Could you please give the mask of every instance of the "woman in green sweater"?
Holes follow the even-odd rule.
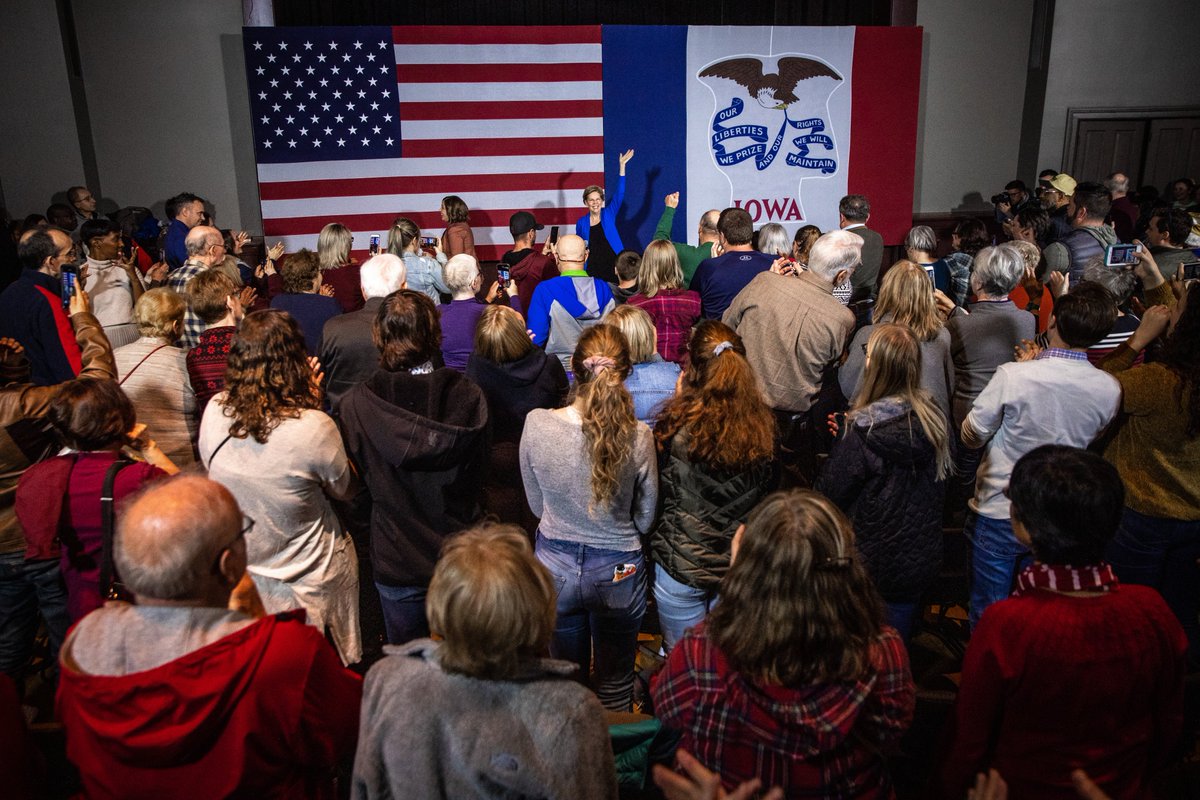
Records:
[[[1200,295],[1194,283],[1184,284],[1178,299],[1148,252],[1141,252],[1135,270],[1145,289],[1147,310],[1137,331],[1102,362],[1101,367],[1115,376],[1123,388],[1122,413],[1105,449],[1105,457],[1117,467],[1126,485],[1126,506],[1118,533],[1108,549],[1107,557],[1122,582],[1148,585],[1159,590],[1188,634],[1190,662],[1200,662],[1200,585],[1196,567],[1200,552]],[[1157,361],[1133,367],[1137,355],[1165,332],[1165,339]]]

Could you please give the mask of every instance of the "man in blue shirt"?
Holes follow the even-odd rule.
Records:
[[[720,319],[735,297],[758,273],[769,270],[775,258],[752,249],[753,223],[748,213],[741,208],[726,208],[720,215],[717,225],[718,237],[717,248],[723,254],[701,261],[688,288],[701,294],[701,313],[705,318]]]
[[[193,194],[185,192],[168,199],[165,209],[168,217],[172,219],[168,229],[164,245],[164,258],[171,272],[178,269],[188,258],[185,241],[189,231],[201,221],[204,213],[204,200]]]

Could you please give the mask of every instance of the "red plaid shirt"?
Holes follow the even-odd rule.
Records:
[[[757,776],[765,788],[782,787],[787,797],[860,798],[893,797],[891,783],[884,756],[910,725],[915,705],[915,692],[905,648],[897,632],[887,627],[872,651],[873,675],[853,683],[825,684],[797,689],[760,684],[735,672],[700,625],[685,634],[651,684],[656,714],[664,724],[682,733],[681,746],[707,767],[719,772],[726,790]]]
[[[681,289],[662,289],[651,299],[640,293],[628,298],[627,304],[641,308],[649,314],[654,322],[657,335],[657,351],[666,360],[681,364],[685,356],[692,327],[701,316],[701,299],[697,292]]]

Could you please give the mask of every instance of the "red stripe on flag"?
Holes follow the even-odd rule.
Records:
[[[409,121],[428,120],[524,119],[571,118],[594,118],[603,116],[603,104],[601,100],[556,100],[552,101],[524,101],[520,102],[502,101],[455,102],[406,102],[400,104],[400,119]]]
[[[397,26],[393,28],[393,44],[415,45],[435,44],[601,44],[601,27],[597,25],[587,26]]]
[[[443,140],[405,140],[403,144],[403,157],[465,157],[488,156],[523,156],[573,154],[599,154],[603,152],[603,136],[588,137],[579,136],[575,137],[543,137]]]
[[[885,244],[897,244],[903,241],[912,225],[916,138],[922,44],[922,30],[914,27],[856,27],[853,60],[851,158],[847,179],[848,193],[867,195],[871,206],[870,227],[881,234]]]
[[[325,215],[318,217],[297,217],[264,219],[264,236],[306,235],[319,232],[325,224],[336,221],[354,231],[387,231],[396,217],[406,217],[423,229],[440,233],[446,225],[438,212],[411,212],[398,207],[394,212],[340,215]],[[579,209],[569,208],[535,208],[538,223],[546,225],[573,225],[582,214],[582,205]],[[507,227],[510,217],[520,209],[473,210],[469,213],[471,225],[479,227]]]
[[[429,193],[467,195],[478,192],[505,191],[539,191],[556,192],[564,187],[564,176],[568,179],[567,188],[582,188],[591,184],[604,184],[604,174],[599,172],[576,172],[569,175],[541,173],[424,176],[420,177],[391,177],[294,181],[260,184],[260,200],[282,200],[333,197],[351,197],[375,195]]]
[[[535,83],[592,81],[597,82],[602,80],[602,65],[598,63],[506,63],[502,64],[406,64],[398,65],[396,71],[398,84],[449,83]]]

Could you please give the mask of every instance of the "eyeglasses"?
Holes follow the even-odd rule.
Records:
[[[247,515],[242,514],[242,526],[231,540],[218,551],[212,567],[213,574],[218,574],[220,571],[220,563],[222,556],[236,544],[238,540],[243,539],[254,527],[255,521]]]

